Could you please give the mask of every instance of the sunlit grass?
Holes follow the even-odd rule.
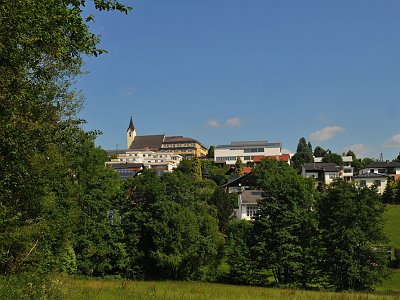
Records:
[[[375,299],[400,299],[400,292],[397,294],[387,294],[347,293],[339,293],[315,291],[307,291],[288,289],[275,289],[258,287],[240,286],[195,282],[175,282],[171,281],[145,282],[138,281],[116,280],[75,279],[69,278],[65,280],[65,299],[78,300],[86,300],[97,299],[101,300],[124,299],[131,299],[174,300],[178,299],[185,300],[210,299],[221,300],[236,299],[241,300],[264,299],[290,299],[294,300],[301,299],[329,299],[333,300],[340,299],[356,300],[366,299],[370,300]]]
[[[385,213],[385,218],[386,220],[384,229],[390,240],[390,244],[391,246],[396,248],[400,248],[400,205],[387,205],[387,209]]]

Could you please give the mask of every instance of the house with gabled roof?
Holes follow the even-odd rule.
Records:
[[[394,161],[376,161],[359,170],[359,174],[374,173],[384,174],[392,177],[396,180],[400,180],[400,162]]]
[[[302,166],[302,171],[301,173],[303,177],[314,178],[317,187],[319,186],[326,185],[330,184],[335,178],[339,177],[339,167],[334,163],[307,163]]]
[[[368,173],[364,173],[353,177],[354,183],[360,187],[368,187],[370,188],[374,186],[379,194],[383,194],[384,191],[387,185],[388,178],[389,176],[385,174],[384,174],[372,172]]]

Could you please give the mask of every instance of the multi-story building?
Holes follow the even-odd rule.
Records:
[[[372,172],[368,173],[364,173],[356,176],[354,176],[354,183],[361,187],[370,187],[374,186],[379,194],[383,194],[384,191],[386,187],[388,179],[389,176],[384,174]]]
[[[228,145],[219,145],[215,147],[214,152],[214,161],[217,163],[223,163],[229,165],[234,165],[239,156],[243,163],[252,162],[255,157],[264,156],[281,156],[281,143],[269,143],[266,141],[239,141],[237,142],[232,142]]]
[[[190,158],[195,156],[200,157],[205,156],[208,150],[203,144],[196,140],[188,137],[178,136],[153,135],[148,135],[140,136],[136,134],[136,130],[131,117],[129,125],[127,131],[127,146],[129,150],[146,150],[159,151],[164,152],[170,154],[176,154],[186,158]]]
[[[151,150],[143,151],[138,150],[136,151],[127,151],[124,153],[117,154],[117,158],[113,158],[108,162],[106,162],[106,165],[111,167],[119,173],[122,178],[126,178],[135,174],[139,171],[145,168],[149,169],[153,169],[160,174],[166,172],[170,172],[179,165],[180,161],[182,160],[182,156],[175,154],[170,154],[158,151],[149,151]]]
[[[377,161],[368,165],[364,168],[359,170],[360,175],[368,173],[372,173],[383,174],[388,175],[392,177],[396,180],[400,180],[400,162],[394,161],[388,162],[390,161]]]

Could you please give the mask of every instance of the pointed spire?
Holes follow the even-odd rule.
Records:
[[[130,120],[129,126],[127,130],[128,132],[129,130],[134,131],[135,129],[133,122],[132,116],[131,115]]]

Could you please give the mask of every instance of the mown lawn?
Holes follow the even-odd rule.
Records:
[[[188,300],[208,299],[223,300],[237,300],[270,299],[291,299],[295,300],[306,299],[312,300],[317,299],[329,299],[334,300],[339,299],[353,300],[369,299],[400,299],[400,292],[388,294],[380,293],[375,294],[359,293],[340,293],[313,291],[306,291],[286,289],[275,289],[258,287],[238,286],[197,282],[173,282],[169,281],[149,282],[118,280],[73,279],[71,278],[65,281],[64,286],[65,290],[64,299],[73,300],[89,300],[94,299],[99,300],[128,299],[177,300],[175,299]]]
[[[385,218],[386,220],[384,229],[390,240],[390,244],[391,246],[396,248],[400,248],[400,205],[387,205],[387,209],[385,213]]]

